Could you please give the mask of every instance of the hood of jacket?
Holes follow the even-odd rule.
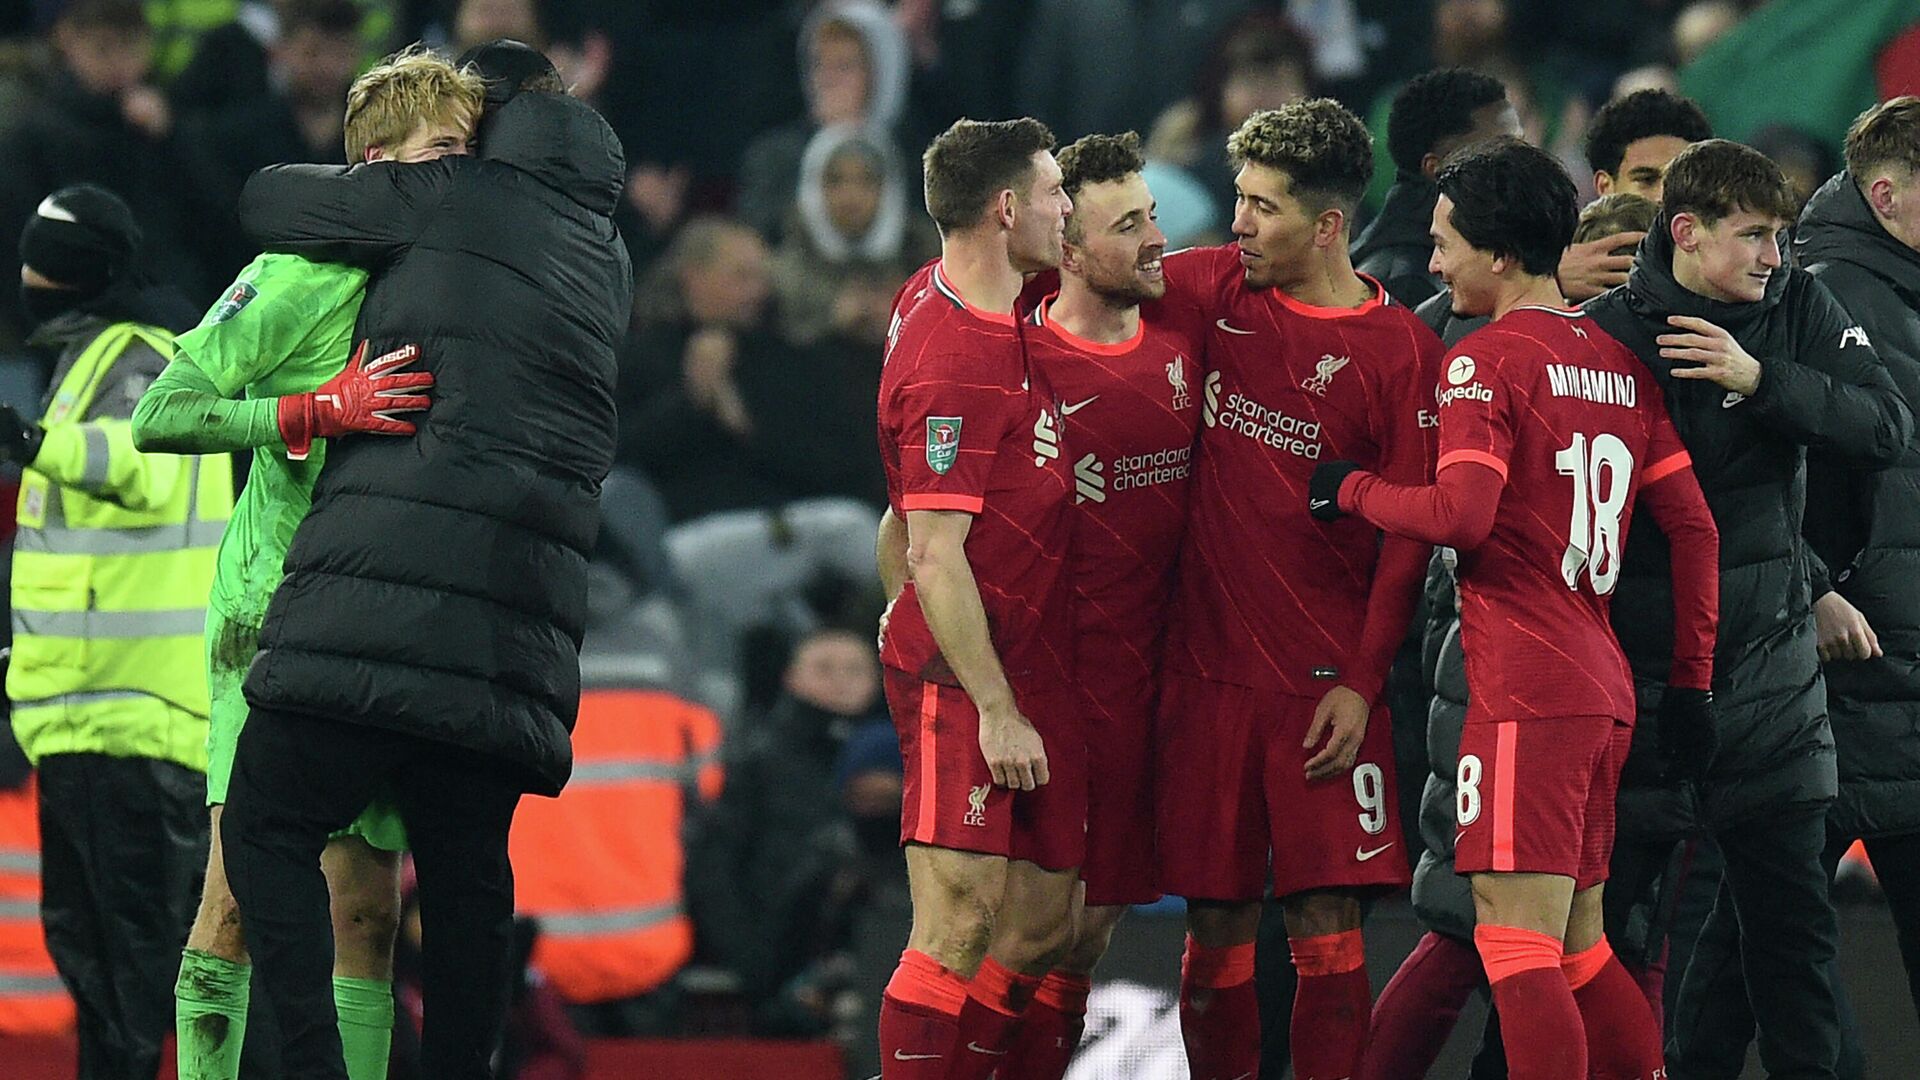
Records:
[[[1849,262],[1889,282],[1896,290],[1909,297],[1920,295],[1920,254],[1890,234],[1874,214],[1847,171],[1835,175],[1810,198],[1800,217],[1794,245],[1795,260],[1801,267],[1826,262]]]
[[[523,91],[501,106],[482,122],[480,134],[480,158],[500,162],[526,173],[594,213],[610,215],[619,203],[625,180],[625,161],[620,142],[606,121],[592,107],[566,95]]]
[[[811,106],[812,84],[806,74],[811,65],[813,45],[821,24],[830,21],[845,23],[860,34],[865,44],[868,67],[866,124],[877,131],[889,131],[898,123],[905,109],[911,72],[909,48],[905,37],[886,6],[871,0],[830,0],[815,8],[804,21],[799,37],[799,59],[802,85]]]

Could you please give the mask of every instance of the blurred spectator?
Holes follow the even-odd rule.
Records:
[[[701,218],[687,224],[637,299],[643,324],[624,349],[618,398],[621,421],[620,464],[643,473],[656,485],[677,525],[722,510],[777,507],[796,498],[842,491],[872,469],[872,444],[846,438],[850,421],[833,413],[859,404],[821,395],[820,374],[766,325],[772,263],[765,244],[751,228],[726,218]]]
[[[257,247],[242,231],[234,211],[245,180],[261,167],[281,162],[343,163],[344,118],[341,103],[359,68],[361,9],[351,0],[281,0],[277,35],[265,48],[267,90],[209,112],[183,117],[181,137],[193,184],[214,211],[202,216],[197,233],[201,262],[220,279],[230,277],[257,252]]]
[[[1460,68],[1445,68],[1414,77],[1394,97],[1387,123],[1387,142],[1396,177],[1378,214],[1354,240],[1352,253],[1355,269],[1379,279],[1393,297],[1408,306],[1417,306],[1438,291],[1442,284],[1428,269],[1433,246],[1429,231],[1438,193],[1434,180],[1444,159],[1459,147],[1500,135],[1518,135],[1519,124],[1502,82],[1488,75]]]
[[[843,752],[860,721],[873,718],[879,706],[880,674],[874,646],[864,635],[842,630],[820,630],[800,640],[786,669],[783,693],[769,712],[742,731],[727,756],[728,779],[721,797],[701,814],[689,843],[687,887],[702,954],[739,976],[765,1034],[817,1034],[828,1028],[827,1002],[848,977],[852,905],[860,899],[864,877],[852,808],[858,806],[863,822],[886,821],[896,860],[899,789],[871,779],[872,758],[842,766]],[[898,773],[897,745],[891,771]]]
[[[1738,5],[1730,0],[1698,0],[1682,9],[1671,25],[1671,51],[1675,67],[1684,67],[1692,63],[1740,23],[1742,16]]]
[[[1609,98],[1618,99],[1643,90],[1658,90],[1678,94],[1678,78],[1672,67],[1664,63],[1652,63],[1625,71],[1615,80]]]
[[[1233,171],[1225,150],[1226,138],[1252,113],[1306,97],[1312,90],[1312,45],[1285,14],[1255,11],[1236,19],[1220,36],[1199,74],[1193,94],[1169,107],[1154,121],[1146,152],[1154,162],[1182,167],[1215,201],[1215,220],[1223,227],[1233,216]]]
[[[1688,144],[1713,137],[1712,128],[1696,103],[1668,91],[1647,88],[1611,101],[1595,113],[1585,135],[1585,157],[1593,173],[1593,183],[1598,195],[1627,191],[1657,202],[1661,197],[1666,166]]]
[[[539,923],[539,936],[532,949],[532,965],[574,1010],[576,1022],[589,1034],[626,1035],[659,1031],[672,1025],[673,993],[659,994],[692,954],[693,931],[683,905],[683,822],[721,790],[719,721],[713,712],[662,689],[597,689],[584,692],[573,737],[575,760],[571,782],[556,800],[527,800],[514,821],[510,849],[515,872],[516,909]]]
[[[1566,97],[1561,74],[1544,57],[1524,51],[1513,39],[1510,0],[1435,0],[1433,28],[1433,52],[1435,65],[1471,68],[1502,80],[1519,121],[1522,135],[1529,143],[1549,149],[1560,128],[1561,110]]]
[[[270,69],[272,49],[284,36],[291,11],[301,5],[298,0],[250,0],[239,5],[231,20],[199,35],[187,67],[166,82],[169,100],[181,112],[210,111],[243,103],[275,91],[278,85]],[[404,0],[349,0],[355,9],[354,73],[389,52],[394,36],[394,8]]]
[[[891,145],[855,126],[837,125],[821,129],[806,146],[793,221],[773,262],[773,284],[779,299],[780,330],[791,344],[810,345],[832,332],[852,332],[867,315],[862,283],[875,275],[893,280],[882,302],[890,305],[893,290],[916,267],[939,250],[932,224],[908,192],[908,177]]]
[[[1787,124],[1771,124],[1750,135],[1749,144],[1775,162],[1785,174],[1793,191],[1796,209],[1803,207],[1811,196],[1838,168],[1839,162],[1831,149],[1803,131]]]
[[[1038,0],[1022,39],[1014,111],[1039,118],[1050,126],[1063,144],[1087,133],[1116,133],[1136,126],[1170,106],[1183,87],[1190,85],[1214,38],[1231,22],[1256,5],[1255,0]]]
[[[52,42],[58,65],[44,94],[0,140],[0,160],[8,163],[0,186],[0,281],[17,277],[19,231],[48,193],[69,184],[92,183],[109,187],[129,204],[145,237],[134,264],[149,276],[175,286],[197,303],[207,294],[206,275],[188,242],[196,225],[174,132],[172,109],[148,80],[151,39],[140,0],[71,0],[52,27]],[[0,289],[0,339],[17,340],[25,331],[16,289]]]
[[[863,126],[872,138],[892,143],[906,103],[910,71],[906,39],[885,7],[873,0],[828,0],[807,17],[800,34],[802,84],[808,107],[806,118],[761,135],[748,146],[739,174],[738,216],[770,239],[779,239],[798,191],[803,155],[810,139],[821,128],[836,125]]]

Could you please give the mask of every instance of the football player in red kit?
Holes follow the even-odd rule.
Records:
[[[1661,737],[1695,742],[1694,753],[1709,753],[1712,658],[1718,611],[1718,534],[1658,386],[1635,355],[1566,303],[1553,274],[1577,220],[1575,186],[1550,154],[1504,138],[1461,151],[1439,174],[1432,265],[1452,289],[1456,314],[1492,316],[1494,322],[1465,338],[1447,356],[1438,390],[1440,456],[1436,484],[1410,487],[1347,461],[1322,463],[1313,477],[1312,512],[1331,521],[1345,510],[1396,534],[1459,549],[1459,586],[1470,705],[1459,749],[1456,867],[1472,881],[1477,917],[1475,936],[1501,1018],[1510,1072],[1516,1080],[1657,1080],[1665,1074],[1656,1023],[1645,998],[1603,939],[1600,901],[1614,835],[1615,796],[1636,713],[1632,678],[1607,616],[1635,503],[1643,502],[1671,543],[1675,628],[1673,668],[1661,709]]]
[[[1083,700],[1090,771],[1086,858],[1081,867],[1085,906],[1071,953],[1042,983],[1023,1021],[1015,1053],[1000,1070],[1000,1080],[1061,1080],[1083,1028],[1089,978],[1126,906],[1156,900],[1150,732],[1157,692],[1160,644],[1184,520],[1191,452],[1197,421],[1198,344],[1193,326],[1173,324],[1151,303],[1166,292],[1161,262],[1167,240],[1157,226],[1137,134],[1087,136],[1060,151],[1059,160],[1074,209],[1068,219],[1058,292],[1036,303],[1025,328],[1032,363],[1062,401],[1064,445],[1074,473],[1074,532],[1068,571],[1076,612],[1073,646]]]
[[[907,948],[883,996],[879,1028],[883,1075],[890,1080],[984,1080],[1010,1053],[1019,1015],[1071,940],[1071,908],[1084,846],[1086,767],[1070,650],[1073,626],[1066,579],[1071,473],[1060,451],[1060,404],[1028,359],[1013,311],[1026,273],[1058,265],[1068,201],[1046,127],[1026,119],[989,123],[960,120],[931,143],[924,160],[927,209],[942,231],[942,256],[909,281],[898,298],[881,379],[878,429],[891,502],[878,549],[883,581],[893,599],[882,639],[886,694],[901,742],[906,774],[902,823],[914,916]]]
[[[1235,244],[1169,255],[1167,307],[1205,327],[1207,347],[1188,523],[1166,641],[1155,759],[1160,885],[1189,900],[1189,937],[1182,975],[1182,1027],[1195,1080],[1225,1080],[1259,1071],[1259,1022],[1252,979],[1254,944],[1269,875],[1282,904],[1299,981],[1292,1018],[1294,1067],[1300,1080],[1337,1080],[1351,1075],[1362,1047],[1371,1003],[1360,932],[1362,895],[1410,880],[1395,808],[1391,736],[1379,694],[1423,582],[1428,545],[1381,535],[1362,519],[1326,524],[1309,517],[1304,497],[1316,462],[1351,458],[1403,484],[1423,484],[1431,474],[1432,389],[1442,347],[1431,331],[1372,280],[1352,271],[1347,224],[1373,174],[1371,138],[1361,120],[1335,102],[1321,98],[1254,114],[1228,140],[1236,162]]]

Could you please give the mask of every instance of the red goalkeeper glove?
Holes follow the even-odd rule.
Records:
[[[278,426],[292,461],[308,458],[314,439],[353,433],[405,435],[415,432],[414,424],[395,418],[395,414],[425,411],[431,399],[422,392],[434,384],[432,373],[397,371],[417,358],[419,349],[411,343],[369,360],[364,358],[369,344],[362,340],[344,369],[313,392],[279,397],[277,409]]]

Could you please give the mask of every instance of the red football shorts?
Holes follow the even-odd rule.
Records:
[[[1302,747],[1318,702],[1175,674],[1165,676],[1155,732],[1156,805],[1159,885],[1168,892],[1190,898],[1237,901],[1261,899],[1270,875],[1276,897],[1323,888],[1404,887],[1411,880],[1396,805],[1390,720],[1385,706],[1374,707],[1355,767],[1346,774],[1308,782],[1303,769],[1312,752]]]
[[[1470,719],[1463,727],[1456,777],[1456,870],[1463,874],[1486,871],[1545,873],[1572,877],[1578,890],[1606,881],[1615,832],[1617,788],[1631,740],[1632,726],[1604,716],[1492,721]]]
[[[962,689],[929,682],[888,667],[884,671],[885,694],[899,736],[904,768],[901,842],[988,854],[1032,862],[1050,871],[1079,867],[1085,852],[1088,772],[1077,697],[1069,692],[1017,696],[1020,709],[1041,735],[1049,766],[1050,782],[1029,793],[995,786],[979,744],[978,712]]]
[[[1156,884],[1154,797],[1152,781],[1152,703],[1150,686],[1144,696],[1129,693],[1129,702],[1092,700],[1085,713],[1089,768],[1086,856],[1081,868],[1088,906],[1103,906],[1154,902],[1162,895]]]

